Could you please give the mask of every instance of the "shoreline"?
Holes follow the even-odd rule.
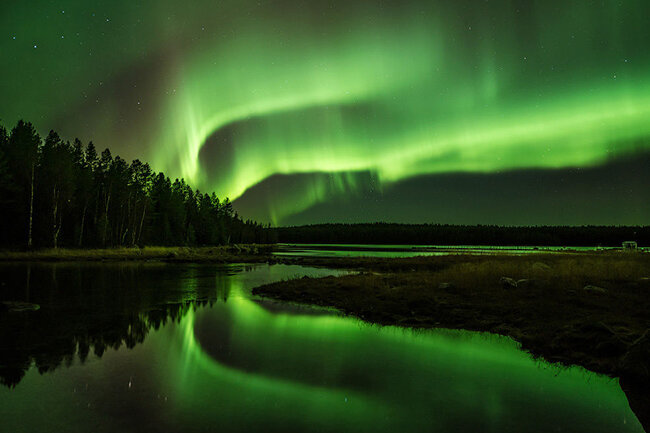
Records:
[[[593,371],[614,376],[632,372],[633,365],[620,365],[621,358],[634,346],[650,343],[650,265],[650,257],[623,255],[546,256],[540,257],[503,256],[497,257],[448,256],[407,259],[356,260],[337,259],[346,267],[362,271],[358,274],[318,278],[303,278],[266,284],[253,289],[253,294],[278,300],[336,308],[344,313],[376,324],[428,328],[437,327],[483,331],[510,336],[521,343],[523,349],[552,362],[582,365]],[[295,260],[291,263],[311,266],[336,267],[327,260]],[[588,356],[592,347],[598,350],[598,356]]]
[[[553,362],[581,365],[590,370],[616,377],[631,374],[650,379],[647,366],[621,364],[631,348],[650,345],[650,255],[614,252],[520,255],[482,255],[458,254],[401,258],[351,257],[287,257],[272,255],[276,245],[249,244],[212,247],[159,247],[100,249],[56,249],[29,251],[0,251],[0,263],[23,262],[137,262],[188,263],[265,263],[354,270],[361,273],[336,277],[304,278],[267,284],[253,289],[254,294],[278,300],[330,307],[372,323],[407,327],[463,329],[506,335],[521,343],[524,350]],[[590,348],[598,348],[599,356],[590,356]],[[507,286],[518,280],[518,287]],[[572,340],[573,349],[565,343]],[[501,281],[504,276],[510,283]]]
[[[572,249],[560,251],[536,251],[534,255],[505,250],[486,251],[450,250],[446,254],[384,257],[356,255],[352,256],[322,256],[273,254],[280,251],[277,244],[231,244],[231,245],[196,247],[163,247],[157,246],[78,249],[73,248],[41,249],[31,251],[19,250],[0,250],[0,263],[23,262],[43,263],[62,262],[150,262],[173,263],[262,263],[320,267],[336,269],[366,270],[386,272],[430,270],[440,270],[461,259],[470,262],[486,261],[495,258],[522,258],[527,257],[540,261],[561,257],[616,257],[621,259],[646,257],[650,262],[650,255],[641,250],[631,253],[617,249],[580,251]]]
[[[296,279],[263,285],[253,289],[252,294],[281,301],[335,308],[343,313],[374,324],[415,328],[443,328],[485,332],[508,336],[521,344],[521,348],[536,358],[568,366],[577,365],[593,372],[618,379],[634,411],[645,427],[650,425],[650,256],[643,254],[554,254],[530,256],[445,256],[410,259],[393,259],[367,267],[360,273],[333,277]]]
[[[287,257],[272,255],[275,245],[232,245],[216,247],[156,247],[91,250],[42,250],[31,252],[0,252],[0,263],[50,263],[79,262],[189,264],[263,263],[351,270],[355,273],[334,277],[290,279],[260,286],[251,291],[255,295],[281,301],[335,308],[341,312],[374,324],[426,329],[441,328],[486,332],[510,337],[521,344],[521,349],[548,362],[579,366],[617,379],[638,419],[650,432],[650,254],[611,252],[559,253],[527,255],[485,255],[457,254],[400,258],[362,257]],[[15,309],[27,309],[31,305],[11,305]]]
[[[0,251],[0,263],[17,262],[84,262],[111,261],[115,262],[124,261],[154,261],[187,263],[191,262],[202,263],[222,263],[245,262],[256,263],[268,261],[273,250],[273,244],[243,244],[237,245],[206,247],[148,247],[85,249],[47,249],[31,251]]]

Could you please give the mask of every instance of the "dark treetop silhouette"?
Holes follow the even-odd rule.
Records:
[[[369,244],[459,245],[481,245],[504,246],[520,245],[539,246],[596,246],[621,247],[623,241],[636,240],[640,246],[650,245],[650,226],[515,226],[473,225],[417,224],[372,223],[374,224],[319,224],[289,227],[281,227],[272,229],[278,242],[295,243]]]
[[[182,179],[171,180],[163,172],[155,173],[149,165],[136,159],[130,163],[106,149],[99,155],[91,141],[85,148],[77,138],[73,143],[63,140],[52,130],[43,141],[32,124],[21,120],[9,133],[0,124],[0,203],[4,210],[0,216],[0,247],[92,247],[154,245],[208,245],[234,243],[264,243],[269,241],[263,226],[250,220],[244,221],[234,210],[228,198],[222,201],[214,193],[210,194],[195,190]]]

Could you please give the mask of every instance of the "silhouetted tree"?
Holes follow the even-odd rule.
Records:
[[[233,210],[229,200],[220,201],[215,194],[206,194],[194,189],[182,179],[171,180],[163,173],[154,173],[149,165],[137,159],[129,163],[106,148],[99,156],[92,141],[86,147],[76,138],[72,144],[62,140],[55,131],[51,131],[43,143],[31,123],[19,121],[9,134],[0,124],[0,202],[7,210],[0,217],[3,229],[0,246],[51,246],[55,248],[61,245],[78,247],[152,245],[212,245],[233,242],[263,242],[269,239],[268,229],[251,221],[244,222]]]
[[[321,224],[296,227],[283,227],[272,229],[270,235],[280,242],[295,243],[369,244],[457,245],[522,246],[611,246],[620,247],[622,242],[628,240],[636,240],[642,246],[650,245],[650,226],[639,227],[629,226],[535,226],[525,227],[521,226],[509,227],[489,225],[478,225],[472,226],[460,225],[373,223],[371,224]]]
[[[41,139],[32,124],[20,120],[12,130],[9,137],[6,154],[8,165],[11,171],[11,175],[15,183],[15,194],[12,198],[15,204],[14,211],[16,218],[13,230],[26,241],[27,248],[31,248],[33,244],[33,223],[35,188],[35,180]]]

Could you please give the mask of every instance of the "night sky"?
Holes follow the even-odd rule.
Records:
[[[182,1],[174,0],[138,1],[6,1],[0,2],[0,121],[9,128],[20,118],[33,122],[42,134],[53,128],[68,139],[78,137],[129,159],[140,158],[173,177],[183,177],[195,187],[232,198],[241,215],[278,224],[373,221],[514,224],[649,224],[650,216],[650,4],[647,0],[601,1],[532,0],[374,1]]]

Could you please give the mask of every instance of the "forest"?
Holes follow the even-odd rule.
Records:
[[[216,195],[195,190],[182,179],[172,180],[162,172],[155,172],[148,164],[136,159],[130,163],[118,156],[113,156],[108,148],[99,153],[92,141],[84,146],[80,140],[65,141],[53,130],[43,140],[31,123],[21,120],[9,131],[0,124],[0,227],[0,247],[18,249],[70,247],[85,248],[153,245],[178,246],[218,245],[236,243],[268,243],[270,233],[262,224],[241,218],[234,210],[228,198],[220,199]]]
[[[650,226],[520,226],[512,227],[487,225],[466,226],[462,225],[374,223],[372,224],[321,224],[293,227],[282,227],[274,229],[278,241],[285,243],[324,243],[347,244],[403,244],[426,245],[479,245],[502,246],[561,246],[620,247],[623,241],[637,241],[640,246],[650,246]]]

